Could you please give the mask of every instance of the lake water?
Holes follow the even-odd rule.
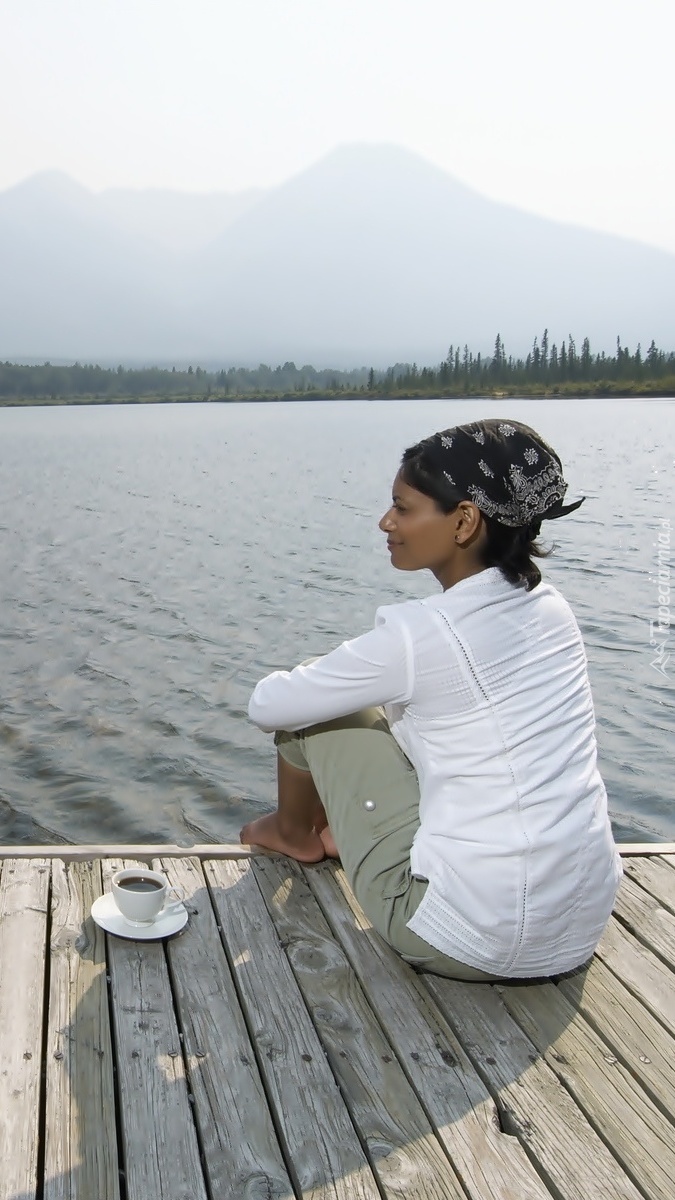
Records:
[[[257,679],[370,628],[376,605],[435,590],[433,577],[395,573],[377,527],[403,447],[440,428],[485,416],[513,417],[534,425],[561,454],[570,486],[567,498],[589,497],[577,514],[544,527],[558,550],[541,568],[572,604],[585,636],[597,714],[600,757],[616,833],[624,840],[675,839],[674,726],[675,634],[660,654],[650,643],[650,621],[658,620],[657,537],[675,524],[675,402],[669,401],[506,401],[351,402],[0,409],[0,842],[231,842],[244,820],[270,806],[275,795],[272,741],[248,723],[245,704]]]

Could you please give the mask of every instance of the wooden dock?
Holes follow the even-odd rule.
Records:
[[[41,847],[0,849],[0,1200],[445,1200],[672,1200],[675,1195],[675,846],[625,847],[625,878],[614,915],[591,965],[564,980],[530,985],[465,984],[417,974],[394,956],[368,927],[335,863],[304,869],[279,856],[250,856],[233,847],[159,848],[109,848]],[[103,934],[89,916],[93,900],[110,886],[112,872],[143,857],[187,890],[190,920],[182,933],[164,942],[124,940]]]

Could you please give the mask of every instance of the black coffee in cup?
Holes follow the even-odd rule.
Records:
[[[162,890],[165,885],[157,880],[140,875],[136,876],[127,876],[117,881],[117,885],[120,889],[139,893],[154,892],[158,890]]]
[[[182,908],[183,890],[172,887],[164,875],[148,868],[132,867],[116,872],[112,879],[112,893],[115,904],[126,921],[138,926],[150,926],[160,914],[169,915],[179,908],[184,912]]]

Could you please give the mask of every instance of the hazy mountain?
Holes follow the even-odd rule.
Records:
[[[452,341],[489,353],[499,331],[508,353],[524,353],[533,336],[548,327],[551,341],[589,335],[593,349],[613,349],[617,333],[625,344],[656,342],[668,350],[675,344],[675,256],[626,240],[539,218],[486,199],[413,154],[391,147],[359,146],[342,148],[280,187],[258,195],[195,197],[153,191],[135,194],[116,190],[95,196],[58,173],[42,174],[0,195],[0,359],[24,356],[113,360],[200,361],[202,365],[292,360],[318,365],[386,364],[396,360],[439,361]],[[182,248],[182,252],[162,250],[158,243]]]
[[[7,359],[30,357],[53,359],[67,357],[85,360],[167,355],[173,342],[180,345],[185,323],[172,296],[181,292],[167,256],[146,240],[121,231],[106,217],[96,197],[61,173],[49,172],[32,178],[0,195],[0,358]]]
[[[617,333],[627,342],[654,338],[670,346],[674,341],[675,257],[625,240],[555,223],[488,200],[412,154],[390,147],[350,147],[339,150],[264,198],[236,222],[199,258],[195,275],[201,299],[200,325],[222,341],[225,352],[254,356],[263,336],[273,358],[387,363],[399,358],[434,362],[445,354],[450,341],[489,351],[499,330],[508,350],[523,350],[533,335],[548,325],[553,341],[571,332],[579,339],[588,334],[595,347],[613,347]]]
[[[159,189],[134,190],[128,189],[108,189],[97,196],[102,211],[120,230],[143,237],[174,253],[185,255],[200,250],[223,233],[225,229],[264,195],[262,189],[252,189],[239,193],[190,194]]]

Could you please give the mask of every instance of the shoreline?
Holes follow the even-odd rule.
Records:
[[[302,403],[334,401],[407,401],[421,399],[446,399],[450,400],[479,399],[497,400],[534,399],[548,400],[553,399],[675,399],[675,386],[647,387],[643,384],[603,385],[590,383],[584,386],[543,388],[518,388],[486,390],[415,389],[391,392],[360,390],[340,391],[221,394],[189,394],[161,395],[150,393],[140,396],[125,394],[110,396],[90,395],[38,396],[34,397],[6,396],[0,397],[0,408],[133,405],[279,403],[297,402]]]

